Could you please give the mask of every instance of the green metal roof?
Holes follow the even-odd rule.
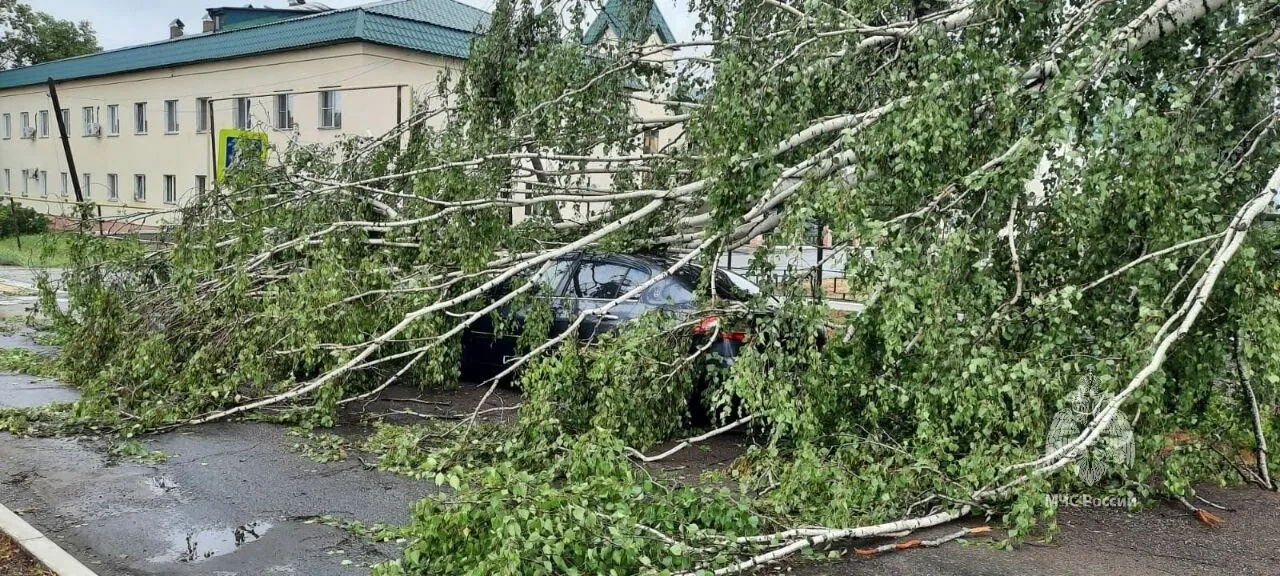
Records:
[[[601,37],[607,28],[612,28],[619,37],[638,42],[644,42],[649,36],[650,31],[656,31],[661,41],[665,43],[674,43],[675,39],[663,15],[656,2],[651,1],[648,17],[648,24],[645,28],[629,27],[626,23],[630,16],[627,11],[639,2],[648,0],[608,0],[601,12],[588,28],[583,39],[583,44],[595,44]]]
[[[387,0],[372,4],[303,15],[256,26],[189,36],[66,59],[0,72],[0,89],[44,83],[49,77],[59,80],[91,77],[225,59],[353,41],[364,41],[459,58],[468,58],[472,34],[488,25],[489,13],[452,0]]]

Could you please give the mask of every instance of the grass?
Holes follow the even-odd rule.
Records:
[[[57,233],[51,232],[37,235],[26,235],[21,237],[21,248],[18,247],[18,239],[14,237],[8,237],[0,239],[0,265],[40,268],[49,267],[64,267],[68,265],[70,260],[69,250],[70,238],[67,233]]]
[[[0,532],[0,574],[7,576],[55,576],[53,572],[45,568],[33,559],[10,538]]]

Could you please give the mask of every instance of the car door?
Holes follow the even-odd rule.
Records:
[[[546,338],[551,334],[558,334],[568,327],[571,310],[566,310],[566,306],[571,307],[564,295],[576,262],[576,257],[566,257],[552,262],[537,278],[538,285],[532,298],[518,301],[499,308],[495,313],[478,318],[463,335],[463,365],[477,365],[501,369],[509,359],[517,354],[519,337],[523,333],[526,321],[533,308],[545,302],[551,306],[553,321]],[[510,288],[495,290],[494,298],[506,293]]]
[[[583,256],[572,279],[577,314],[593,310],[616,299],[650,278],[650,273],[645,269],[619,261],[596,257]],[[633,320],[649,308],[637,296],[621,302],[602,315],[591,314],[585,317],[579,328],[579,339],[588,342],[628,321]]]

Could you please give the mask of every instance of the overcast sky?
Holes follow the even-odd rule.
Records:
[[[21,0],[35,8],[62,19],[90,21],[98,35],[99,42],[105,50],[160,40],[168,38],[168,23],[176,17],[183,20],[189,32],[198,32],[205,8],[220,6],[242,6],[251,2],[254,6],[286,7],[288,0],[131,0]],[[656,0],[678,40],[686,40],[691,36],[692,23],[685,7],[686,3],[680,0]],[[373,0],[311,0],[322,2],[335,8],[369,3]],[[494,0],[460,0],[486,10],[492,7]]]

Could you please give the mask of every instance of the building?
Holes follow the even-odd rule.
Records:
[[[0,194],[56,218],[74,216],[74,181],[79,180],[85,197],[101,207],[104,219],[122,218],[150,227],[179,221],[178,207],[212,185],[220,129],[235,128],[265,132],[273,146],[332,142],[341,135],[380,135],[400,123],[419,99],[437,93],[442,71],[462,69],[475,33],[487,26],[488,13],[452,0],[389,0],[334,10],[309,0],[290,0],[287,8],[222,7],[208,9],[199,33],[187,33],[181,20],[172,21],[167,40],[0,72]],[[587,34],[593,41],[617,39],[620,0],[611,0]],[[671,33],[656,6],[650,15],[651,41],[671,42]],[[68,130],[76,174],[69,167],[60,140],[56,114],[61,114]],[[54,110],[46,82],[54,78],[62,110]],[[639,108],[661,108],[640,100]]]
[[[340,10],[293,0],[289,9],[209,8],[202,32],[187,34],[180,19],[172,22],[167,40],[0,72],[0,192],[51,216],[72,215],[75,202],[72,179],[80,180],[85,196],[101,206],[105,217],[144,213],[147,226],[177,221],[176,208],[212,183],[214,133],[228,127],[265,130],[273,144],[331,142],[341,134],[382,134],[404,119],[418,94],[434,93],[440,72],[460,68],[468,53],[473,32],[487,24],[488,13],[450,0],[391,0]],[[60,113],[66,123],[77,173],[69,173],[55,115]],[[62,110],[54,110],[46,82],[51,76],[55,80]]]

